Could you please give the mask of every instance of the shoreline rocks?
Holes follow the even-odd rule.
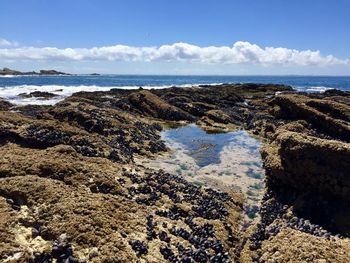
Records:
[[[70,75],[70,74],[54,70],[41,70],[38,72],[33,71],[29,72],[23,72],[6,68],[2,68],[4,69],[0,70],[0,76],[12,75],[17,76],[36,75],[41,75],[43,76],[48,75],[46,76],[55,75]]]
[[[38,98],[49,99],[57,96],[59,96],[53,93],[48,92],[34,91],[35,92],[25,93],[21,93],[16,96],[18,96],[24,98],[30,98],[34,97]]]
[[[350,232],[349,199],[349,124],[350,95],[344,92],[330,91],[323,94],[298,94],[287,86],[267,84],[225,84],[217,86],[203,86],[199,88],[173,88],[158,90],[129,90],[115,89],[104,92],[79,92],[53,106],[16,106],[2,101],[0,108],[0,208],[2,215],[0,222],[0,260],[11,259],[21,262],[37,262],[59,257],[72,262],[109,262],[113,261],[136,262],[268,262],[273,259],[279,262],[314,262],[318,260],[345,262],[350,250],[347,236]],[[264,160],[267,188],[260,212],[260,222],[247,229],[242,229],[240,223],[243,212],[244,196],[235,189],[225,192],[197,186],[175,175],[149,169],[134,162],[134,158],[153,158],[167,149],[159,134],[163,127],[194,123],[207,130],[224,131],[237,126],[244,127],[265,140],[262,156]]]
[[[290,122],[277,128],[273,139],[270,144],[265,146],[262,153],[268,183],[271,189],[280,188],[278,189],[288,188],[285,195],[298,197],[294,200],[290,200],[294,207],[299,213],[332,230],[346,235],[350,235],[350,225],[346,223],[350,218],[350,213],[348,213],[350,190],[350,148],[348,132],[350,131],[350,107],[344,103],[335,102],[331,98],[321,99],[316,99],[305,96],[293,95],[284,95],[275,97],[271,104],[273,105],[276,116]],[[277,193],[282,192],[277,189]]]
[[[350,233],[349,192],[348,186],[349,182],[350,147],[348,138],[350,101],[347,93],[333,91],[322,94],[283,94],[276,96],[269,102],[269,113],[274,116],[273,130],[262,150],[262,154],[266,176],[267,193],[264,199],[260,213],[262,219],[249,236],[249,240],[242,249],[241,256],[243,262],[266,262],[273,260],[280,262],[292,261],[297,262],[346,262],[349,257],[348,252],[349,246],[348,237]]]

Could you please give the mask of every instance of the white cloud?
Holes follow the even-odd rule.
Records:
[[[18,42],[12,41],[11,41],[4,39],[0,38],[0,47],[9,47],[14,46],[14,47],[18,46]]]
[[[41,48],[33,47],[16,47],[0,48],[0,60],[13,61],[37,60],[46,61],[139,61],[148,62],[157,61],[202,63],[209,64],[252,64],[256,65],[317,66],[344,65],[350,65],[349,59],[340,59],[330,55],[325,56],[321,55],[320,51],[302,50],[298,50],[279,47],[267,47],[263,48],[257,45],[248,42],[238,41],[231,47],[227,46],[215,47],[217,46],[201,47],[185,43],[175,43],[171,45],[164,45],[157,47],[137,47],[121,45],[87,48],[66,48],[62,49],[53,47],[45,47]],[[0,40],[6,44],[5,40]]]

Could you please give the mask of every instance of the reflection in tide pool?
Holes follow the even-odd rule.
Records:
[[[164,139],[171,148],[173,144],[177,144],[185,150],[188,155],[195,159],[196,163],[200,168],[212,164],[219,164],[221,161],[221,152],[229,150],[233,147],[241,149],[246,149],[252,156],[259,157],[260,142],[249,135],[246,131],[242,130],[226,133],[207,133],[196,125],[192,124],[187,126],[168,130],[162,133]]]
[[[196,184],[226,190],[230,188],[240,189],[245,195],[247,199],[246,211],[248,218],[254,218],[255,214],[258,209],[258,205],[262,197],[264,172],[261,157],[259,152],[260,146],[260,141],[250,135],[244,130],[239,130],[234,132],[213,134],[208,134],[200,128],[193,124],[174,129],[170,129],[162,132],[162,136],[168,146],[172,151],[171,155],[153,160],[147,165],[151,168],[163,169],[167,172],[177,174],[183,176]]]

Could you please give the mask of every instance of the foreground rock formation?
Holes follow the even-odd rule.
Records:
[[[346,262],[350,259],[349,251],[349,239],[340,237],[348,237],[350,233],[349,195],[350,147],[349,143],[350,115],[350,93],[330,91],[320,95],[308,95],[290,94],[277,96],[270,101],[270,111],[275,117],[274,134],[264,148],[262,152],[267,178],[267,191],[261,212],[262,219],[248,240],[245,249],[250,250],[250,256],[264,262],[272,259],[281,262]]]
[[[336,232],[341,232],[347,236],[350,232],[350,214],[348,209],[349,205],[350,183],[349,173],[350,169],[350,96],[343,96],[341,104],[336,97],[326,95],[323,99],[313,98],[297,95],[292,96],[288,95],[276,97],[271,103],[275,108],[278,117],[292,119],[289,123],[278,128],[273,141],[271,145],[266,147],[264,153],[266,157],[265,166],[270,176],[269,184],[280,189],[284,186],[289,188],[299,200],[295,208],[298,212],[313,220]]]
[[[350,163],[350,93],[331,91],[321,94],[297,94],[289,86],[253,84],[206,86],[199,88],[173,88],[161,90],[112,90],[108,92],[80,92],[53,106],[16,106],[0,100],[0,232],[0,261],[13,262],[134,262],[348,262],[350,251],[349,179]],[[233,189],[227,192],[196,186],[180,177],[145,167],[135,162],[136,158],[151,158],[167,150],[159,135],[161,128],[192,122],[209,131],[227,131],[243,126],[266,141],[262,154],[267,177],[267,187],[260,214],[260,221],[248,229],[242,229],[240,222],[243,210],[244,199],[242,194]]]

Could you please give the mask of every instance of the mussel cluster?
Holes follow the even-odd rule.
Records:
[[[154,213],[146,217],[146,233],[147,237],[143,244],[140,240],[128,240],[130,244],[138,257],[148,253],[147,247],[147,243],[155,239],[162,241],[160,252],[166,261],[173,262],[231,262],[232,260],[222,241],[216,239],[214,226],[208,222],[200,225],[196,224],[196,218],[201,218],[207,220],[223,220],[230,214],[224,204],[231,203],[238,205],[228,194],[211,189],[205,189],[192,184],[180,177],[166,173],[161,170],[160,171],[147,173],[143,176],[133,173],[125,171],[124,176],[128,177],[133,184],[128,190],[130,199],[135,200],[137,203],[149,206],[153,206],[156,201],[160,200],[164,197],[171,200],[172,204],[166,208],[160,209],[155,207]],[[224,223],[231,245],[235,241],[231,227],[226,223]],[[187,227],[177,227],[179,221],[184,223]],[[183,209],[182,205],[186,205],[189,209]]]

